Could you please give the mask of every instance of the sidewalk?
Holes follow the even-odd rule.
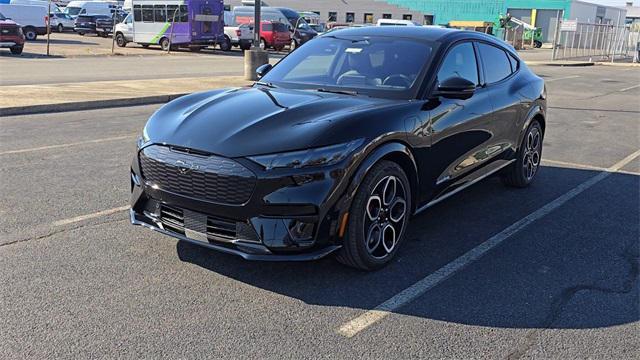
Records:
[[[77,83],[5,86],[0,87],[0,116],[81,110],[109,107],[139,105],[166,102],[183,95],[194,92],[217,88],[246,86],[252,83],[239,76],[218,76],[214,77],[201,77],[166,79],[104,81]]]

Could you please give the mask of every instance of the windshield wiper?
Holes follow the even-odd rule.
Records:
[[[331,93],[348,95],[355,96],[359,94],[357,91],[347,90],[335,90],[323,88],[319,88],[315,91],[322,92]]]
[[[268,82],[256,81],[255,84],[263,86],[270,88],[277,88],[277,86],[270,82]]]

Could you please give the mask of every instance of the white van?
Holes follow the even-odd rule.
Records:
[[[108,1],[71,1],[65,8],[64,12],[74,18],[75,18],[79,15],[112,15],[117,8],[117,3]]]
[[[48,15],[47,7],[41,6],[7,4],[0,4],[0,13],[9,18],[21,26],[26,39],[31,41],[36,39],[38,35],[46,35],[46,18]]]
[[[410,20],[389,19],[379,19],[377,22],[376,26],[420,26],[420,25]]]
[[[44,0],[10,0],[10,4],[20,5],[24,5],[41,6],[47,7],[49,6],[49,2]],[[62,8],[61,10],[56,4],[52,2],[51,5],[50,11],[51,13],[62,12]]]

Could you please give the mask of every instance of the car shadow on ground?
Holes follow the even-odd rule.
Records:
[[[13,54],[9,51],[0,51],[0,57],[6,57],[27,59],[40,58],[65,58],[65,56],[56,55],[52,55],[48,56],[46,54],[36,53],[25,51],[24,51],[19,55],[15,55]]]
[[[86,45],[95,46],[100,45],[99,43],[82,40],[76,40],[60,39],[50,38],[50,45]],[[46,45],[47,39],[46,41],[46,36],[42,36],[34,41],[30,41],[25,44],[26,48],[30,43],[34,43]]]
[[[472,325],[513,328],[596,328],[636,322],[640,319],[638,307],[638,229],[640,176],[612,174],[604,180],[525,228],[475,262],[398,311],[411,316]],[[413,218],[406,239],[395,260],[388,266],[376,272],[366,273],[342,266],[331,258],[305,263],[248,262],[237,257],[219,253],[181,241],[176,245],[179,259],[253,286],[316,305],[335,306],[369,310],[477,246],[514,223],[599,173],[594,171],[544,167],[533,185],[527,189],[506,189],[497,178],[488,179]]]

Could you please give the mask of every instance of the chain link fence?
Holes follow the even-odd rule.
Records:
[[[638,48],[640,40],[640,27],[631,28],[625,25],[617,26],[610,24],[605,24],[585,23],[577,22],[572,29],[566,30],[559,26],[558,33],[555,37],[554,42],[553,60],[578,60],[601,61],[638,61]]]

